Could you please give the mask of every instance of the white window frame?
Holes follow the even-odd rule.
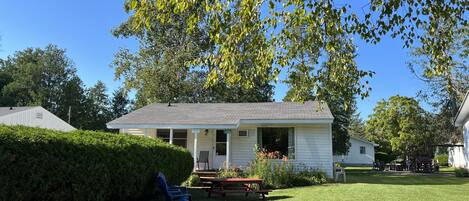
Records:
[[[360,154],[365,155],[366,153],[366,146],[360,146],[360,151],[359,149],[360,153]],[[363,149],[363,154],[362,151],[362,147]]]

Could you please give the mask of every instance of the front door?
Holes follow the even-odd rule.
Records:
[[[225,132],[224,134],[224,130],[216,130],[214,146],[214,151],[213,168],[219,168],[223,167],[224,163],[226,160],[226,154],[227,138]]]

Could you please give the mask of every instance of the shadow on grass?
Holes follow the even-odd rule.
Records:
[[[190,192],[192,195],[194,201],[220,201],[224,200],[235,201],[254,201],[263,200],[257,195],[253,195],[251,194],[247,197],[244,196],[244,194],[228,194],[224,197],[223,197],[219,195],[213,195],[209,198],[207,193],[203,190],[197,189],[191,189]],[[292,196],[286,195],[267,195],[265,200],[281,200],[286,199],[293,198]]]
[[[267,200],[280,200],[285,199],[292,198],[292,196],[280,195],[282,196],[267,196]]]
[[[355,183],[378,184],[403,185],[460,185],[469,184],[469,178],[458,178],[453,175],[435,174],[425,174],[403,173],[380,172],[368,171],[351,171],[347,173],[347,183]]]

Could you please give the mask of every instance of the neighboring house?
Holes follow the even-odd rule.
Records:
[[[375,157],[375,152],[374,148],[379,145],[374,143],[355,136],[350,136],[350,143],[351,145],[347,154],[348,155],[334,155],[334,162],[338,162],[342,163],[346,165],[359,166],[369,166],[373,165]]]
[[[39,106],[33,107],[0,107],[0,124],[11,125],[20,125],[32,127],[37,127],[57,130],[62,131],[69,131],[76,130],[75,128],[53,114],[43,108]]]
[[[469,169],[469,102],[468,98],[469,92],[467,92],[463,102],[455,118],[454,124],[458,127],[462,127],[463,131],[463,146],[449,148],[449,160],[448,162],[452,164],[456,167],[461,167]]]
[[[209,164],[211,169],[215,169],[227,167],[246,167],[255,157],[254,151],[256,144],[270,151],[277,151],[287,156],[291,162],[301,164],[324,171],[331,178],[333,165],[331,125],[333,117],[327,105],[314,102],[295,103],[291,102],[272,102],[270,103],[206,103],[184,104],[151,104],[106,124],[109,129],[120,129],[120,132],[135,135],[154,137],[158,137],[169,143],[178,145],[187,148],[193,155],[195,165],[200,151],[209,151]]]

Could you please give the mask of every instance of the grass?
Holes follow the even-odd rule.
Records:
[[[334,200],[394,200],[398,201],[413,200],[435,201],[444,200],[466,201],[469,200],[469,178],[458,178],[451,175],[454,169],[448,168],[442,168],[442,174],[433,175],[425,174],[402,174],[374,172],[366,168],[347,168],[347,183],[330,183],[324,185],[283,189],[276,190],[269,194],[268,200],[284,200],[288,201],[307,200],[319,200],[323,201]],[[206,192],[199,190],[193,190],[192,192],[195,201],[234,200],[232,201],[243,200],[260,200],[255,196],[251,194],[247,199],[242,195],[238,195],[228,194],[225,199],[215,195],[214,197],[208,198]]]

